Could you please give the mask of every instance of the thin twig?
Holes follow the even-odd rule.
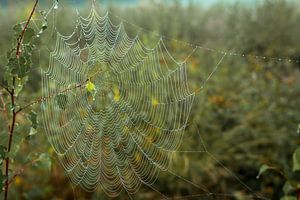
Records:
[[[9,93],[10,93],[12,92],[8,89],[9,88],[0,83],[0,87],[4,89]]]
[[[72,90],[78,88],[82,87],[88,80],[84,81],[83,83],[75,85],[74,87],[67,88],[62,90],[55,93],[49,94],[49,95],[45,97],[41,97],[30,103],[18,109],[19,110],[15,112],[18,113],[29,107],[30,107],[38,103],[44,102],[46,100],[55,96],[59,95],[59,94],[67,92]]]
[[[8,143],[7,152],[9,153],[11,149],[14,131],[15,129],[16,117],[17,113],[15,109],[16,102],[15,101],[15,82],[16,78],[14,75],[13,80],[13,86],[11,90],[12,91],[7,90],[10,94],[11,99],[12,109],[11,111],[13,116],[12,117],[12,122],[10,128],[9,135],[9,139]],[[20,56],[20,50],[24,36],[25,33],[31,19],[34,13],[39,0],[36,0],[36,1],[25,25],[19,37],[17,42],[16,55],[17,60]],[[5,175],[6,177],[4,189],[5,190],[4,195],[4,200],[6,200],[8,199],[9,179],[9,162],[10,160],[8,156],[5,160]]]
[[[92,78],[101,72],[101,69],[99,70],[93,74],[84,81],[83,82],[76,85],[70,88],[67,88],[57,92],[49,95],[45,97],[40,97],[34,101],[22,107],[16,112],[17,114],[25,109],[27,109],[27,108],[32,106],[38,103],[44,102],[44,101],[57,95],[62,93],[70,91],[77,88],[81,87],[85,84]]]
[[[15,171],[14,175],[12,177],[9,181],[8,183],[9,185],[13,182],[16,177],[21,176],[29,165],[32,165],[40,160],[39,159],[38,157],[37,159],[35,159],[29,162],[24,164],[19,170]]]
[[[31,19],[34,13],[39,0],[36,0],[36,1],[33,8],[27,21],[17,41],[18,42],[17,47],[16,53],[16,57],[19,58],[20,54],[20,50],[22,43],[22,41],[24,37],[24,35]]]
[[[10,93],[12,108],[12,115],[13,113],[12,122],[10,128],[9,135],[9,139],[7,151],[9,153],[11,149],[11,147],[13,136],[15,125],[16,120],[15,103],[15,92],[14,88],[15,84],[15,77],[13,77],[13,88],[11,94]],[[8,199],[9,180],[9,157],[6,157],[5,161],[5,173],[6,179],[4,189],[5,189],[4,198],[6,200]]]
[[[16,177],[21,176],[25,170],[26,169],[22,168],[16,172],[8,183],[8,185],[10,185]]]

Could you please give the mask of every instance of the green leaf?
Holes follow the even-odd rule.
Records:
[[[0,146],[3,147],[1,148],[6,147],[7,143],[4,143],[7,141],[3,141],[6,137],[7,139],[8,132],[7,134],[7,130],[0,130]]]
[[[300,147],[298,147],[295,151],[293,155],[293,171],[299,171],[300,169]]]
[[[37,132],[37,130],[35,128],[31,127],[30,129],[29,136],[32,136],[36,134]]]
[[[2,174],[1,170],[0,173],[0,195],[3,190],[4,184],[5,184],[6,176]]]
[[[0,145],[0,159],[5,159],[6,149],[4,146]]]
[[[41,154],[40,154],[38,158],[35,160],[34,165],[34,166],[38,168],[43,169],[50,171],[51,170],[52,162],[50,157],[47,153],[43,153]]]
[[[283,196],[283,198],[282,196],[280,200],[296,200],[298,199],[294,196]]]
[[[15,33],[15,37],[18,38],[19,38],[20,35],[22,31],[23,27],[21,24],[17,24],[13,26],[13,29]]]
[[[6,70],[3,77],[4,79],[5,85],[7,86],[11,86],[13,81],[13,75],[9,72],[10,71],[6,69]]]
[[[39,157],[39,154],[35,152],[30,152],[32,153],[29,153],[26,159],[26,163],[29,163],[35,160]]]
[[[259,179],[262,174],[268,170],[272,168],[271,167],[265,164],[261,166],[258,174],[256,178]]]
[[[11,158],[12,160],[15,157],[19,150],[22,142],[23,142],[24,138],[21,134],[14,134],[11,146],[11,151],[4,156]],[[3,134],[5,135],[1,135],[0,140],[0,145],[4,145],[8,144],[9,139],[9,135],[7,134]]]
[[[29,71],[29,70],[31,66],[31,61],[30,56],[28,53],[24,52],[23,53],[19,59],[15,58],[10,58],[8,64],[6,68],[7,68],[8,72],[10,72],[15,76],[19,76],[17,77],[22,78],[26,76]],[[9,81],[8,79],[7,81]]]
[[[26,76],[29,71],[29,70],[31,66],[31,60],[27,53],[29,52],[24,52],[20,58],[19,59],[19,66],[17,72],[18,77],[22,78]]]
[[[27,28],[24,34],[23,42],[24,44],[32,42],[33,37],[36,35],[34,29],[30,28]]]
[[[60,109],[64,109],[62,110],[66,109],[66,108],[68,104],[68,96],[64,94],[60,94],[56,96],[56,101]]]
[[[0,167],[2,165],[3,161],[6,157],[6,148],[4,146],[0,145]]]
[[[286,181],[283,187],[283,191],[285,195],[291,194],[290,193],[295,191],[295,189],[291,184],[289,181]]]
[[[23,90],[24,86],[28,80],[28,75],[24,76],[26,77],[21,78],[17,78],[15,81],[15,94],[17,97],[19,93]]]
[[[38,125],[37,116],[36,112],[32,111],[27,115],[27,117],[31,122],[31,127],[35,129],[36,129]]]
[[[19,60],[17,58],[13,57],[11,58],[9,58],[7,66],[6,65],[7,70],[13,74],[17,74],[17,70],[19,66]]]
[[[7,103],[6,106],[6,110],[11,112],[9,112],[12,116],[11,111],[13,111],[15,108],[16,107],[12,105],[12,103]],[[7,135],[7,134],[6,133],[6,135]]]
[[[24,77],[27,76],[28,73],[31,67],[32,63],[31,56],[32,58],[32,52],[35,47],[34,45],[30,44],[23,44],[21,48],[22,53],[21,54],[19,58],[16,58],[15,53],[16,52],[9,52],[7,53],[8,59],[8,63],[5,68],[5,80],[11,85],[12,85],[11,82],[12,76],[20,78],[23,84],[21,85],[24,85],[25,84],[27,80],[25,79],[23,80]]]
[[[16,33],[20,33],[22,30],[22,26],[19,22],[19,24],[15,24],[13,27],[13,29]]]

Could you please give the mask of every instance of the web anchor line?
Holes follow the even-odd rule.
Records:
[[[229,51],[216,49],[207,47],[192,43],[176,39],[165,35],[161,33],[158,33],[152,30],[141,27],[141,26],[131,22],[120,16],[110,11],[108,11],[109,15],[120,20],[121,21],[127,24],[138,28],[146,32],[150,33],[167,40],[172,41],[199,49],[205,50],[206,51],[215,52],[221,54],[226,54],[229,56],[245,57],[249,57],[261,60],[270,60],[278,62],[286,62],[298,64],[300,63],[300,60],[296,59],[287,58],[279,57],[272,57],[261,55],[250,54],[240,53]]]

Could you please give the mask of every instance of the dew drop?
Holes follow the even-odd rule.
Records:
[[[58,1],[55,1],[54,7],[52,8],[57,9],[58,9]]]
[[[261,177],[258,175],[257,174],[256,179],[259,179]]]

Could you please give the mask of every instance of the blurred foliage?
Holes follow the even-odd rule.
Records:
[[[134,7],[108,7],[112,12],[145,29],[140,32],[143,42],[150,46],[154,46],[159,38],[160,33],[168,37],[211,48],[236,52],[243,56],[226,56],[219,68],[198,95],[191,113],[190,121],[180,150],[209,151],[205,153],[174,153],[171,169],[179,175],[199,185],[203,185],[214,194],[232,194],[232,196],[199,196],[204,192],[167,172],[162,172],[158,180],[153,187],[168,196],[196,195],[188,199],[250,199],[246,196],[255,194],[272,199],[292,200],[296,198],[296,190],[299,185],[299,151],[297,147],[300,142],[297,130],[300,120],[300,63],[295,61],[300,59],[300,43],[299,32],[300,11],[297,5],[281,0],[263,1],[254,7],[239,4],[229,5],[217,5],[207,8],[203,8],[196,4],[182,5],[176,0],[170,6],[154,1]],[[34,113],[24,113],[18,117],[15,142],[22,141],[15,156],[12,171],[20,173],[11,185],[10,199],[93,199],[93,194],[72,188],[47,141],[41,124],[36,125],[36,120],[40,120],[38,106],[33,108],[37,114],[37,119]],[[14,67],[18,66],[3,53],[15,46],[8,42],[14,39],[12,25],[25,19],[32,5],[19,3],[8,8],[1,8],[0,17],[5,20],[0,21],[0,49],[2,53],[0,61],[0,79],[2,83],[5,79],[5,69],[7,65],[14,64],[9,68],[20,77],[26,77],[30,72],[30,78],[26,78],[27,86],[23,88],[20,103],[30,102],[41,95],[40,68],[46,69],[49,52],[42,52],[41,44],[47,43],[50,49],[53,44],[50,26],[44,37],[36,38],[35,45],[40,51],[32,51],[32,67],[30,71],[21,71]],[[200,87],[221,58],[220,53],[199,48],[187,61],[191,89],[196,89]],[[77,13],[63,1],[58,10],[59,19],[56,24],[57,30],[63,33],[70,33],[75,23],[74,17]],[[184,43],[164,38],[170,51],[179,60],[183,60],[193,49]],[[133,199],[156,199],[161,198],[160,194],[145,186],[135,195]],[[132,37],[140,30],[137,26],[124,22],[127,31]],[[5,119],[0,115],[0,135],[6,134]],[[24,139],[23,132],[27,136],[34,124],[37,133],[32,134],[30,140]],[[106,195],[100,191],[96,196],[106,200]],[[125,191],[118,199],[130,199]],[[111,15],[112,22],[121,22],[117,16]],[[2,144],[0,148],[0,161],[4,157]],[[8,13],[13,11],[15,15],[8,18]],[[88,8],[84,6],[80,12],[84,13]],[[252,191],[247,190],[243,183],[249,186]],[[2,90],[5,100],[9,98]],[[289,58],[286,60],[280,60],[276,58]],[[0,184],[3,179],[0,174]],[[32,161],[28,166],[28,159]],[[233,174],[239,177],[239,181]]]

